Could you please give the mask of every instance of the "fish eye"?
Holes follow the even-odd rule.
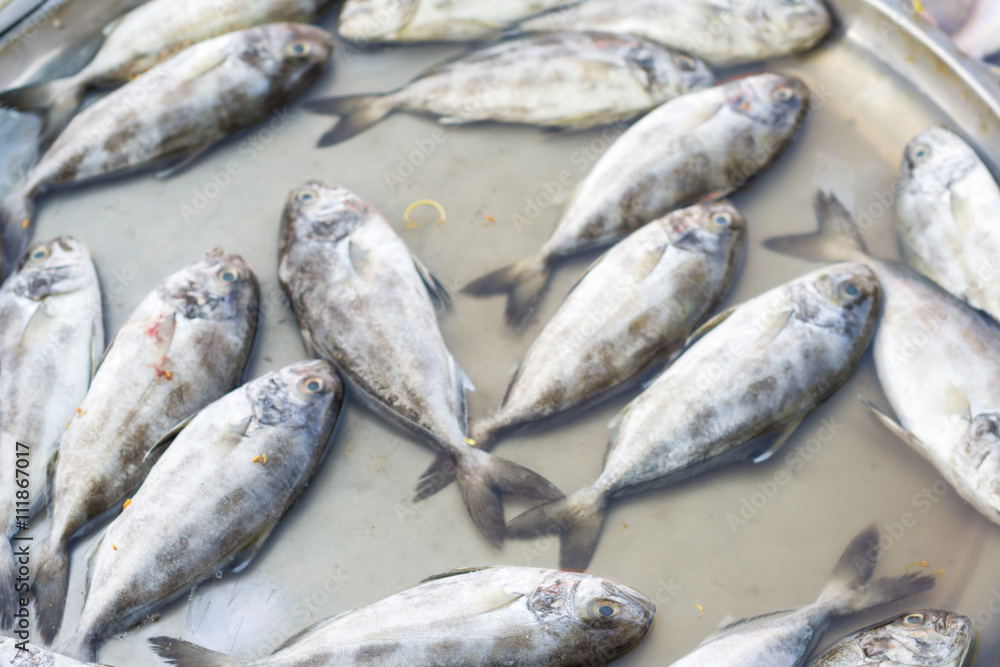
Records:
[[[317,194],[312,190],[303,190],[297,194],[296,199],[300,202],[304,203],[308,203],[313,201],[317,198]]]
[[[857,284],[852,281],[847,281],[841,285],[841,290],[842,294],[849,298],[856,298],[860,293],[860,289]]]
[[[30,253],[31,259],[36,260],[42,260],[47,258],[50,254],[50,249],[46,246],[40,246]]]
[[[620,612],[619,605],[614,601],[606,599],[599,599],[591,603],[590,608],[595,617],[607,619],[616,617]]]
[[[749,111],[751,108],[751,104],[749,99],[746,95],[742,95],[733,100],[736,107],[743,111]]]
[[[310,394],[324,393],[326,386],[325,380],[318,376],[311,376],[303,379],[300,383],[300,387],[305,393]]]
[[[782,102],[789,101],[795,97],[795,93],[789,88],[784,86],[776,89],[772,94],[773,99]]]
[[[688,56],[681,54],[675,55],[675,62],[680,69],[687,71],[693,71],[695,68],[695,63],[694,59]]]
[[[908,625],[915,625],[920,624],[924,622],[925,618],[924,614],[920,613],[912,613],[905,616],[904,615],[903,622]]]
[[[712,217],[712,221],[716,224],[720,226],[727,226],[731,224],[733,220],[732,216],[729,212],[725,211],[720,211],[715,213]]]
[[[223,282],[230,283],[236,282],[239,279],[240,275],[239,271],[236,269],[230,268],[226,268],[219,271],[218,276]]]
[[[294,42],[289,47],[289,52],[296,57],[303,57],[309,55],[311,51],[311,47],[308,43],[302,42]]]
[[[931,156],[932,152],[929,146],[925,144],[917,144],[911,151],[911,156],[914,161],[918,163],[926,162]]]

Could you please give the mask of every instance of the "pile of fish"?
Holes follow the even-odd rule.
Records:
[[[317,474],[353,401],[438,456],[416,483],[413,501],[424,501],[453,482],[485,544],[559,536],[561,570],[499,565],[448,570],[401,592],[305,627],[263,659],[244,659],[168,636],[149,640],[157,656],[175,665],[606,665],[636,647],[652,628],[656,604],[631,586],[588,572],[612,500],[665,487],[730,464],[765,461],[792,439],[798,425],[851,378],[868,347],[895,418],[863,399],[878,420],[925,456],[969,504],[1000,525],[1000,283],[1000,187],[972,147],[945,127],[929,127],[905,147],[896,206],[904,263],[869,255],[849,214],[832,191],[816,194],[819,231],[767,239],[769,249],[826,264],[719,312],[741,270],[753,224],[727,197],[749,186],[793,144],[810,111],[810,87],[800,78],[768,72],[726,78],[711,70],[808,51],[831,30],[832,18],[821,0],[347,0],[339,11],[337,36],[311,25],[332,9],[334,0],[153,0],[120,4],[86,65],[0,92],[0,107],[41,116],[37,161],[0,206],[6,278],[0,289],[0,494],[6,538],[0,541],[0,630],[0,666],[93,664],[105,639],[136,626],[207,579],[248,567]],[[452,352],[437,318],[455,298],[373,205],[344,186],[313,178],[290,190],[276,228],[277,277],[303,339],[304,359],[249,379],[261,320],[261,285],[246,259],[217,247],[157,283],[105,346],[103,294],[92,253],[72,235],[31,244],[36,199],[51,191],[153,166],[165,177],[294,101],[325,74],[341,39],[355,46],[469,41],[471,49],[426,71],[395,91],[308,100],[306,109],[340,117],[318,146],[345,142],[398,110],[428,115],[449,126],[495,121],[569,132],[612,125],[624,128],[566,202],[553,232],[537,253],[475,279],[461,290],[472,296],[506,295],[506,324],[516,331],[530,323],[559,261],[587,251],[602,250],[528,348],[494,414],[469,421],[466,393],[475,387]],[[763,614],[724,626],[673,664],[679,667],[845,667],[866,665],[965,666],[974,651],[971,620],[948,610],[914,609],[848,635],[814,656],[832,622],[930,590],[937,577],[909,573],[872,580],[880,551],[878,529],[871,525],[850,542],[817,600],[798,609]],[[572,416],[626,391],[633,395],[614,419],[602,470],[568,497],[541,474],[488,452],[502,435]],[[30,642],[29,625],[47,646],[59,638],[67,605],[73,541],[100,529],[90,553],[81,615],[53,653]],[[29,588],[13,546],[44,506],[48,531],[34,549]],[[0,34],[11,33],[44,3],[0,0]],[[538,502],[506,523],[504,494]],[[448,538],[477,539],[469,525]],[[112,88],[87,106],[86,94]],[[912,345],[915,330],[933,334]]]

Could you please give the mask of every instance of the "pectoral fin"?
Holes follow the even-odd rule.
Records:
[[[149,448],[143,458],[143,464],[152,457],[156,451],[167,446],[173,441],[183,428],[187,426],[196,415],[196,413],[186,418],[177,424],[166,433]]]
[[[859,397],[862,403],[871,410],[875,417],[885,426],[904,441],[921,451],[925,450],[924,446],[918,438],[907,430],[900,424],[864,398]]]
[[[787,441],[803,421],[806,415],[801,416],[783,427],[783,428],[768,448],[753,459],[753,463],[761,463],[771,458]]]
[[[452,304],[452,296],[445,286],[435,277],[419,259],[413,256],[412,261],[427,289],[435,306],[439,308],[446,308]]]
[[[689,347],[706,334],[724,321],[735,312],[736,307],[734,306],[717,314],[704,323],[689,336],[685,343],[685,349]]]

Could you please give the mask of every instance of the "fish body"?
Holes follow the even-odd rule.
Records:
[[[808,663],[809,667],[862,667],[868,665],[882,667],[963,667],[971,652],[975,633],[969,618],[951,612],[929,609],[915,609],[856,632],[841,639]]]
[[[313,111],[341,116],[336,126],[319,141],[322,147],[346,140],[396,111],[431,114],[447,125],[492,121],[577,130],[630,120],[669,99],[713,85],[713,75],[701,61],[640,38],[624,35],[556,33],[505,40],[479,48],[428,70],[398,90],[384,94],[312,100],[306,106]]]
[[[324,455],[340,413],[345,390],[329,362],[314,360],[296,363],[245,384],[204,408],[174,439],[120,515],[108,527],[92,557],[85,605],[69,652],[84,660],[94,660],[99,641],[140,621],[146,615],[210,576],[227,569],[241,570],[248,565],[279,520],[304,491]]]
[[[557,259],[607,245],[673,209],[713,195],[723,195],[733,191],[776,159],[790,142],[807,109],[808,89],[800,80],[768,73],[742,78],[668,101],[631,126],[611,145],[571,196],[553,233],[538,254],[475,280],[464,289],[475,296],[508,292],[506,321],[514,327],[522,326],[533,312]]]
[[[333,49],[330,34],[312,26],[278,23],[232,32],[192,46],[104,97],[77,114],[27,176],[25,183],[5,199],[0,209],[6,235],[5,252],[8,259],[20,255],[33,215],[33,199],[50,187],[80,182],[143,167],[174,157],[192,159],[222,139],[255,124],[292,99],[320,76]]]
[[[469,41],[493,35],[519,21],[549,9],[565,4],[567,0],[465,0],[458,2],[451,0],[346,0],[339,16],[338,33],[342,38],[362,44],[390,42],[403,43],[429,41]]]
[[[75,659],[51,652],[41,647],[31,644],[26,644],[26,650],[17,647],[18,640],[10,638],[0,638],[0,667],[109,667],[102,665],[95,665],[81,662]]]
[[[286,205],[281,233],[279,279],[291,302],[308,351],[315,356],[333,361],[341,372],[352,393],[372,411],[453,459],[461,490],[472,517],[490,542],[499,546],[503,533],[503,510],[499,493],[505,491],[543,498],[560,497],[558,490],[536,474],[466,444],[466,392],[473,386],[446,346],[438,325],[434,302],[447,303],[447,292],[411,253],[389,224],[375,209],[345,188],[312,181],[292,191]]]
[[[253,270],[238,255],[225,255],[218,248],[161,282],[140,304],[117,333],[103,357],[84,400],[62,436],[49,509],[51,532],[35,554],[35,588],[39,633],[49,643],[59,628],[65,603],[70,538],[88,529],[109,510],[116,511],[141,483],[158,457],[146,453],[178,424],[235,387],[249,358],[256,330],[259,290]]]
[[[832,20],[829,12],[820,0],[642,0],[626,3],[615,0],[583,0],[523,22],[517,29],[527,31],[580,31],[595,30],[636,35],[701,58],[712,66],[727,66],[789,55],[807,50],[817,43],[830,31]]]
[[[738,621],[721,629],[694,650],[674,663],[670,667],[797,667],[803,665],[816,648],[830,623],[836,619],[855,614],[930,589],[935,583],[934,577],[913,574],[870,581],[878,558],[872,552],[878,553],[878,531],[873,525],[855,538],[840,559],[829,582],[815,603],[795,610],[771,613]]]
[[[693,332],[719,304],[739,270],[746,249],[746,219],[730,202],[723,201],[681,209],[646,225],[612,247],[579,281],[529,349],[495,414],[471,425],[470,435],[479,448],[490,448],[498,435],[528,423],[585,407],[627,387],[675,357]],[[448,459],[441,459],[422,478],[437,487],[426,492],[435,491],[454,478],[443,471]]]
[[[1000,314],[1000,232],[1000,187],[973,149],[954,133],[942,127],[933,127],[919,134],[908,145],[905,151],[899,180],[897,206],[897,227],[904,256],[908,265],[956,296],[998,318]]]
[[[44,142],[55,137],[69,122],[88,90],[115,86],[125,83],[189,46],[227,33],[268,23],[285,22],[313,22],[334,4],[334,0],[228,0],[208,3],[203,0],[153,0],[142,5],[117,19],[105,29],[105,40],[91,61],[76,74],[60,79],[0,93],[0,106],[43,113],[45,121]]]
[[[966,500],[993,522],[1000,523],[1000,376],[995,367],[1000,355],[1000,326],[993,318],[963,302],[905,266],[868,255],[849,214],[835,198],[822,192],[816,197],[820,229],[817,233],[768,239],[766,246],[781,253],[826,261],[846,258],[864,262],[876,272],[884,293],[884,309],[873,342],[873,355],[879,381],[898,421],[869,405],[877,418],[888,428],[926,457]]]
[[[470,665],[547,665],[562,667],[606,665],[638,643],[650,628],[656,605],[641,593],[625,585],[592,574],[534,568],[501,566],[460,570],[432,577],[415,587],[316,624],[292,638],[270,656],[259,660],[243,661],[214,653],[179,640],[161,637],[150,640],[159,654],[172,663],[184,667],[211,665],[290,667],[297,665],[354,665],[358,667],[393,665],[436,665],[440,667],[466,667]]]
[[[85,395],[104,344],[102,296],[97,272],[88,248],[74,237],[61,237],[32,246],[19,267],[0,287],[0,449],[3,453],[0,477],[0,515],[5,538],[13,535],[46,504],[49,471],[55,459],[62,434]],[[8,628],[19,596],[15,594],[15,561],[8,542],[4,538],[0,543],[0,621]],[[16,502],[25,500],[30,504],[19,512]]]
[[[596,481],[567,498],[539,506],[510,522],[508,535],[526,540],[556,528],[562,532],[561,567],[583,569],[590,562],[610,499],[668,485],[733,461],[764,460],[780,447],[802,419],[848,379],[869,342],[877,320],[881,291],[872,271],[861,263],[846,263],[818,270],[771,290],[713,318],[696,333],[694,342],[617,416],[602,472]],[[781,431],[781,436],[772,444],[758,440],[761,436]]]

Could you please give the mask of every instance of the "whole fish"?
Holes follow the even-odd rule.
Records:
[[[558,33],[511,39],[476,50],[428,70],[398,90],[381,94],[311,100],[306,106],[312,111],[340,116],[337,125],[320,139],[319,146],[328,146],[351,138],[396,111],[426,113],[439,117],[440,122],[448,125],[493,121],[577,130],[633,119],[666,100],[713,85],[713,75],[701,61],[636,37],[594,34]]]
[[[471,424],[470,435],[480,449],[489,449],[498,435],[533,421],[590,405],[631,385],[677,355],[692,332],[715,310],[738,272],[746,249],[746,220],[739,210],[727,201],[682,209],[644,226],[611,248],[581,279],[529,349],[494,416]],[[420,497],[428,497],[453,480],[449,459],[443,457],[423,475]]]
[[[215,250],[164,280],[145,298],[119,330],[106,351],[84,399],[62,437],[49,506],[50,532],[33,556],[35,603],[39,634],[49,644],[59,629],[64,610],[69,570],[69,545],[71,538],[87,530],[109,510],[118,511],[143,480],[157,458],[145,454],[176,425],[236,387],[250,354],[256,330],[259,290],[255,274],[242,258]]]
[[[701,58],[712,66],[727,66],[789,55],[807,50],[817,43],[831,30],[832,18],[821,0],[637,0],[626,4],[616,0],[583,0],[523,22],[518,28],[527,31],[586,31],[595,30],[636,35]]]
[[[85,606],[67,652],[83,660],[95,660],[100,640],[137,624],[144,616],[190,590],[195,584],[227,569],[239,572],[250,563],[278,522],[308,485],[325,453],[340,413],[345,391],[332,366],[326,361],[314,360],[296,363],[251,381],[204,408],[175,438],[120,515],[108,526],[91,560]]]
[[[508,536],[525,539],[561,532],[560,566],[569,569],[584,569],[591,559],[611,499],[668,485],[722,465],[743,460],[763,461],[780,448],[803,419],[849,378],[867,346],[878,317],[881,290],[873,272],[861,263],[846,263],[820,269],[778,287],[718,315],[696,331],[688,348],[617,416],[602,472],[596,481],[564,499],[539,506],[514,519],[508,527]],[[780,435],[770,443],[760,437],[777,431]]]
[[[902,265],[869,256],[849,214],[835,198],[820,191],[816,205],[821,227],[817,233],[769,239],[764,245],[778,252],[824,261],[847,258],[864,262],[876,272],[885,296],[883,314],[872,344],[876,371],[885,394],[899,422],[869,405],[881,422],[928,459],[961,496],[991,520],[1000,524],[1000,375],[997,364],[1000,357],[1000,326],[993,318],[961,302],[930,281]]]
[[[902,614],[846,636],[808,663],[809,667],[861,667],[868,665],[883,667],[964,667],[972,649],[974,632],[970,619],[960,614],[932,609],[917,609]]]
[[[770,74],[761,74],[731,81],[706,90],[690,93],[661,105],[623,133],[599,160],[571,197],[552,236],[537,254],[471,282],[464,290],[475,297],[508,292],[506,320],[513,327],[524,326],[537,304],[558,259],[609,244],[671,210],[715,194],[729,194],[776,159],[792,139],[807,110],[808,88],[798,79]]]
[[[630,587],[593,574],[522,567],[500,566],[457,570],[430,577],[421,584],[372,604],[323,620],[288,640],[280,649],[264,659],[244,661],[207,650],[176,638],[158,637],[150,640],[157,652],[171,664],[190,667],[210,665],[288,667],[303,665],[352,665],[356,667],[395,665],[434,665],[438,667],[464,667],[494,665],[541,665],[575,667],[607,665],[641,641],[653,621],[656,606],[650,599]]]
[[[53,186],[82,182],[102,176],[142,167],[171,158],[185,157],[186,164],[224,138],[253,125],[295,97],[320,76],[332,51],[331,35],[313,26],[279,23],[233,32],[192,46],[91,105],[76,116],[30,172],[26,181],[0,204],[0,218],[4,227],[5,253],[9,261],[21,253],[33,216],[34,198]]]
[[[354,395],[377,414],[453,459],[461,492],[469,513],[487,540],[496,547],[502,543],[504,526],[501,493],[513,493],[536,499],[554,499],[562,495],[551,483],[532,472],[466,444],[466,391],[474,387],[446,346],[439,329],[434,303],[447,303],[450,298],[445,289],[409,251],[387,221],[367,203],[342,187],[311,181],[291,191],[284,212],[281,231],[279,279],[290,300],[309,354],[334,361]]]
[[[817,647],[829,625],[836,619],[859,613],[932,588],[936,580],[932,576],[912,574],[871,581],[878,555],[878,530],[872,525],[854,539],[839,560],[827,585],[814,603],[791,611],[781,611],[741,620],[727,626],[708,638],[697,648],[674,663],[670,667],[797,667],[803,664]]]
[[[493,35],[526,18],[566,3],[570,0],[463,0],[459,3],[452,0],[346,0],[339,16],[338,33],[342,38],[362,44],[388,42],[455,41],[469,41]]]
[[[71,658],[51,652],[43,648],[30,644],[26,644],[26,650],[17,647],[18,641],[10,638],[0,638],[0,667],[109,667],[80,662]]]
[[[0,93],[0,106],[43,114],[43,142],[47,143],[65,127],[90,89],[116,86],[125,83],[189,46],[230,32],[268,23],[287,21],[312,22],[332,7],[336,0],[228,0],[213,2],[202,0],[152,0],[129,12],[112,23],[105,30],[105,40],[91,61],[82,69],[71,76]]]
[[[0,451],[4,452],[0,468],[0,518],[4,539],[0,539],[0,625],[9,629],[20,596],[15,591],[16,566],[12,547],[8,540],[45,505],[49,470],[55,459],[62,434],[85,395],[104,344],[102,296],[98,276],[88,249],[79,240],[66,236],[32,246],[19,267],[0,287]]]
[[[908,144],[903,159],[898,187],[897,212],[897,227],[904,256],[908,265],[956,296],[994,316],[1000,316],[1000,188],[987,167],[962,139],[944,127],[933,127],[921,133]]]

